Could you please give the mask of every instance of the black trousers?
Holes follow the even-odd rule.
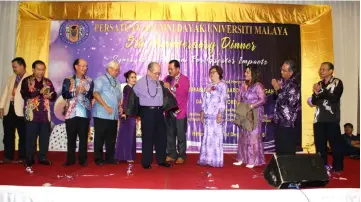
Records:
[[[94,137],[94,160],[97,164],[97,162],[102,162],[104,161],[103,156],[103,148],[105,142],[106,151],[105,158],[105,162],[114,162],[115,145],[117,133],[118,120],[111,120],[98,118],[94,118],[94,128],[95,132]]]
[[[176,117],[172,114],[174,113],[168,113],[166,117],[167,139],[167,150],[168,156],[173,157],[171,158],[176,159],[179,157],[185,159],[186,157],[186,153],[187,143],[186,139],[187,125],[187,119],[186,117],[182,119],[176,119]]]
[[[295,155],[296,153],[296,135],[295,128],[293,127],[286,127],[279,125],[278,124],[276,129],[275,136],[275,144],[276,154],[279,155]]]
[[[343,152],[343,140],[341,134],[340,126],[339,123],[323,122],[319,122],[314,124],[314,140],[316,148],[316,152],[320,154],[324,161],[325,166],[326,165],[328,164],[327,157],[327,141],[329,141],[332,152],[333,161],[332,165],[335,171],[342,171],[343,169],[343,161],[344,157]]]
[[[166,155],[167,138],[165,122],[162,108],[157,108],[141,107],[140,112],[141,121],[142,143],[142,165],[145,166],[151,165],[153,158],[153,145],[155,146],[156,156],[156,160],[158,164],[165,163]]]
[[[16,115],[14,108],[13,102],[10,103],[8,115],[4,116],[3,122],[4,136],[3,140],[4,146],[4,154],[5,158],[10,160],[14,160],[15,146],[15,128],[18,132],[18,136],[19,138],[18,145],[18,159],[25,159],[26,157],[26,146],[25,125],[25,121],[24,117],[20,117]]]
[[[87,153],[88,137],[90,118],[75,117],[70,119],[65,120],[67,136],[67,157],[66,161],[70,163],[75,163],[76,159],[75,155],[76,147],[76,142],[78,136],[79,138],[78,159],[79,163],[85,163],[87,160]]]
[[[39,161],[43,161],[47,160],[47,155],[49,146],[50,132],[50,123],[38,122],[27,121],[25,122],[26,134],[26,164],[30,166],[33,162],[34,158],[34,154],[36,151],[36,141],[39,135],[39,148],[38,159]]]

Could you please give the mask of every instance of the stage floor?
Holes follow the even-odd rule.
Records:
[[[158,167],[154,162],[151,170],[146,170],[141,167],[140,160],[135,161],[132,171],[134,175],[130,177],[127,177],[128,163],[122,163],[118,165],[109,165],[97,166],[92,162],[93,154],[89,153],[89,164],[86,168],[78,165],[67,167],[62,166],[66,154],[63,152],[49,152],[49,159],[53,161],[53,165],[47,166],[36,164],[33,167],[34,173],[30,174],[26,173],[25,168],[22,164],[8,164],[0,165],[0,185],[31,186],[41,186],[47,183],[54,187],[106,188],[149,189],[275,189],[267,184],[262,175],[264,167],[257,167],[250,169],[243,166],[233,166],[235,154],[224,154],[225,166],[222,168],[213,168],[200,166],[196,164],[198,154],[189,154],[188,158],[185,164],[181,165],[176,164],[173,168]],[[329,183],[325,188],[360,188],[360,161],[347,158],[345,158],[345,168],[341,175],[343,180],[336,179],[332,176]],[[272,155],[266,155],[267,163],[270,159]],[[140,159],[140,153],[136,159]]]

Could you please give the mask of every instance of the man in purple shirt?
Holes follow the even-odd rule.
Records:
[[[296,65],[294,61],[288,60],[284,62],[281,68],[281,72],[282,78],[280,81],[272,80],[272,85],[276,92],[277,99],[274,112],[273,121],[277,124],[277,128],[275,134],[275,139],[276,155],[296,155],[296,141],[295,122],[297,118],[297,114],[300,108],[300,89],[299,84],[296,79],[294,73],[296,69]]]
[[[156,156],[156,160],[159,166],[170,167],[172,166],[166,162],[166,149],[167,141],[165,125],[163,111],[162,107],[163,105],[163,90],[159,78],[161,71],[160,65],[154,61],[148,65],[147,75],[143,77],[137,82],[133,88],[135,94],[139,97],[140,109],[141,124],[142,140],[142,164],[144,169],[151,169],[151,165],[153,157],[153,143],[155,146]]]
[[[26,133],[26,158],[25,167],[31,167],[34,161],[33,158],[34,157],[36,140],[39,134],[39,149],[38,160],[39,164],[49,165],[53,164],[47,159],[47,155],[49,144],[50,132],[50,123],[51,119],[50,112],[50,101],[55,101],[57,96],[52,83],[50,80],[44,77],[46,66],[44,62],[37,60],[32,65],[33,75],[30,76],[24,79],[21,86],[21,94],[23,98],[25,103],[24,110]]]
[[[174,161],[179,164],[182,164],[186,158],[186,154],[187,142],[186,138],[187,126],[187,113],[188,103],[189,79],[180,72],[180,64],[178,60],[173,60],[169,62],[168,70],[169,74],[164,80],[164,86],[169,89],[171,93],[175,96],[179,109],[176,114],[171,112],[166,113],[167,137],[167,151],[168,155],[166,159],[167,162]]]

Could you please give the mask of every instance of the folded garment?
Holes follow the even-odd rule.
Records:
[[[237,106],[235,113],[235,119],[233,123],[244,129],[248,131],[252,131],[256,128],[258,120],[258,110],[256,109],[251,109],[250,104],[246,103],[240,102]]]

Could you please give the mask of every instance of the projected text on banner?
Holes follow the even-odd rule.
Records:
[[[257,65],[260,69],[262,82],[266,88],[267,102],[264,108],[265,114],[263,120],[263,135],[265,151],[274,151],[274,126],[271,121],[275,102],[271,82],[273,78],[280,79],[280,67],[286,59],[294,59],[300,68],[300,29],[298,25],[276,24],[230,23],[196,22],[161,21],[52,21],[51,28],[49,63],[49,77],[53,82],[58,93],[60,93],[63,79],[73,74],[73,61],[77,58],[84,58],[88,63],[88,76],[95,78],[105,73],[105,65],[112,60],[120,61],[121,67],[121,72],[118,78],[121,83],[125,83],[124,73],[129,70],[135,71],[139,78],[146,75],[148,63],[154,61],[159,62],[162,68],[161,79],[167,76],[168,61],[175,59],[181,62],[181,72],[190,79],[188,113],[187,152],[198,152],[203,130],[200,120],[200,114],[202,101],[201,97],[205,84],[209,82],[208,71],[212,65],[220,65],[224,70],[224,79],[228,86],[228,94],[226,120],[227,130],[224,136],[224,152],[236,152],[237,144],[238,128],[231,122],[235,117],[234,113],[236,101],[235,96],[244,77],[244,67],[248,65]],[[54,105],[53,122],[53,130],[50,145],[50,150],[66,150],[66,135],[62,112],[64,101],[60,96]],[[91,122],[91,129],[89,135],[89,150],[92,150],[93,142],[93,127]],[[137,149],[141,148],[140,128],[138,119],[137,134]],[[301,127],[298,122],[297,128],[299,139]]]

